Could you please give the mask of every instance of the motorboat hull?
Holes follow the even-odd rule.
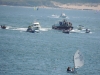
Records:
[[[27,32],[35,33],[34,32],[36,31],[28,29],[27,28]]]
[[[63,30],[63,33],[65,33],[69,34],[70,32],[70,30]]]
[[[53,25],[52,28],[53,29],[64,30],[65,29],[66,30],[71,29],[72,31],[73,27],[69,27],[63,26],[57,26]]]
[[[6,26],[2,26],[1,24],[1,29],[6,29]]]
[[[67,20],[64,19],[63,21],[59,21],[59,23],[57,24],[52,25],[52,29],[63,30],[72,30],[73,28],[72,23],[67,21]]]

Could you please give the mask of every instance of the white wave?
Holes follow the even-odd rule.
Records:
[[[10,29],[12,27],[10,26],[6,26],[6,29]]]
[[[91,35],[93,32],[90,32]]]
[[[74,29],[69,32],[74,33],[84,33],[86,32],[81,30],[75,29]]]
[[[28,29],[26,28],[15,28],[10,30],[14,30],[25,31]]]
[[[68,15],[66,18],[67,19],[69,19]]]
[[[14,28],[10,30],[16,30],[23,31],[27,31],[27,28]],[[46,31],[51,30],[51,28],[40,28],[40,31]]]
[[[79,33],[80,31],[81,30],[74,29],[69,32],[74,33]]]
[[[47,17],[54,18],[59,18],[61,16],[56,15],[52,15]]]
[[[79,29],[74,29],[69,32],[71,33],[86,33],[86,29],[78,30]],[[92,33],[91,31],[90,34]]]
[[[40,31],[47,31],[53,29],[51,28],[40,28]]]

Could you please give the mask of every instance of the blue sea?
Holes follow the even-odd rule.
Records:
[[[6,25],[7,27],[7,29],[1,29],[0,27],[0,75],[73,75],[73,74],[65,72],[68,66],[73,67],[74,67],[73,58],[74,53],[78,50],[80,50],[84,57],[84,64],[81,68],[77,69],[77,74],[74,75],[99,75],[100,75],[100,11],[90,10],[82,10],[66,9],[46,8],[39,8],[39,10],[34,10],[34,8],[32,7],[9,6],[0,6],[0,25]],[[51,16],[54,14],[58,15],[59,16],[62,12],[66,14],[68,16],[67,20],[73,23],[74,31],[77,31],[77,27],[78,25],[82,25],[86,28],[90,29],[91,32],[89,33],[85,33],[85,31],[80,31],[73,33],[68,34],[62,33],[62,31],[52,29],[52,25],[56,23],[60,20],[62,20],[62,18]],[[27,28],[34,20],[40,21],[41,29],[39,33],[32,33],[26,32]]]

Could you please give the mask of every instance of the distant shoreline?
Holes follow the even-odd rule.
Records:
[[[100,3],[71,3],[63,4],[56,2],[52,2],[54,5],[60,7],[58,8],[71,9],[86,10],[96,10],[100,11]]]
[[[71,3],[63,4],[55,2],[52,3],[56,6],[54,7],[49,7],[42,5],[44,6],[38,6],[36,7],[42,8],[56,8],[69,9],[82,10],[93,10],[100,11],[100,3],[84,3],[86,4],[80,3]],[[1,6],[14,6],[12,5],[0,5]],[[33,6],[20,6],[23,7],[33,7]],[[34,6],[35,7],[37,6]]]

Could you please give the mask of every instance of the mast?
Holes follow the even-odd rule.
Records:
[[[74,68],[75,70],[75,67],[74,56],[73,57]]]

